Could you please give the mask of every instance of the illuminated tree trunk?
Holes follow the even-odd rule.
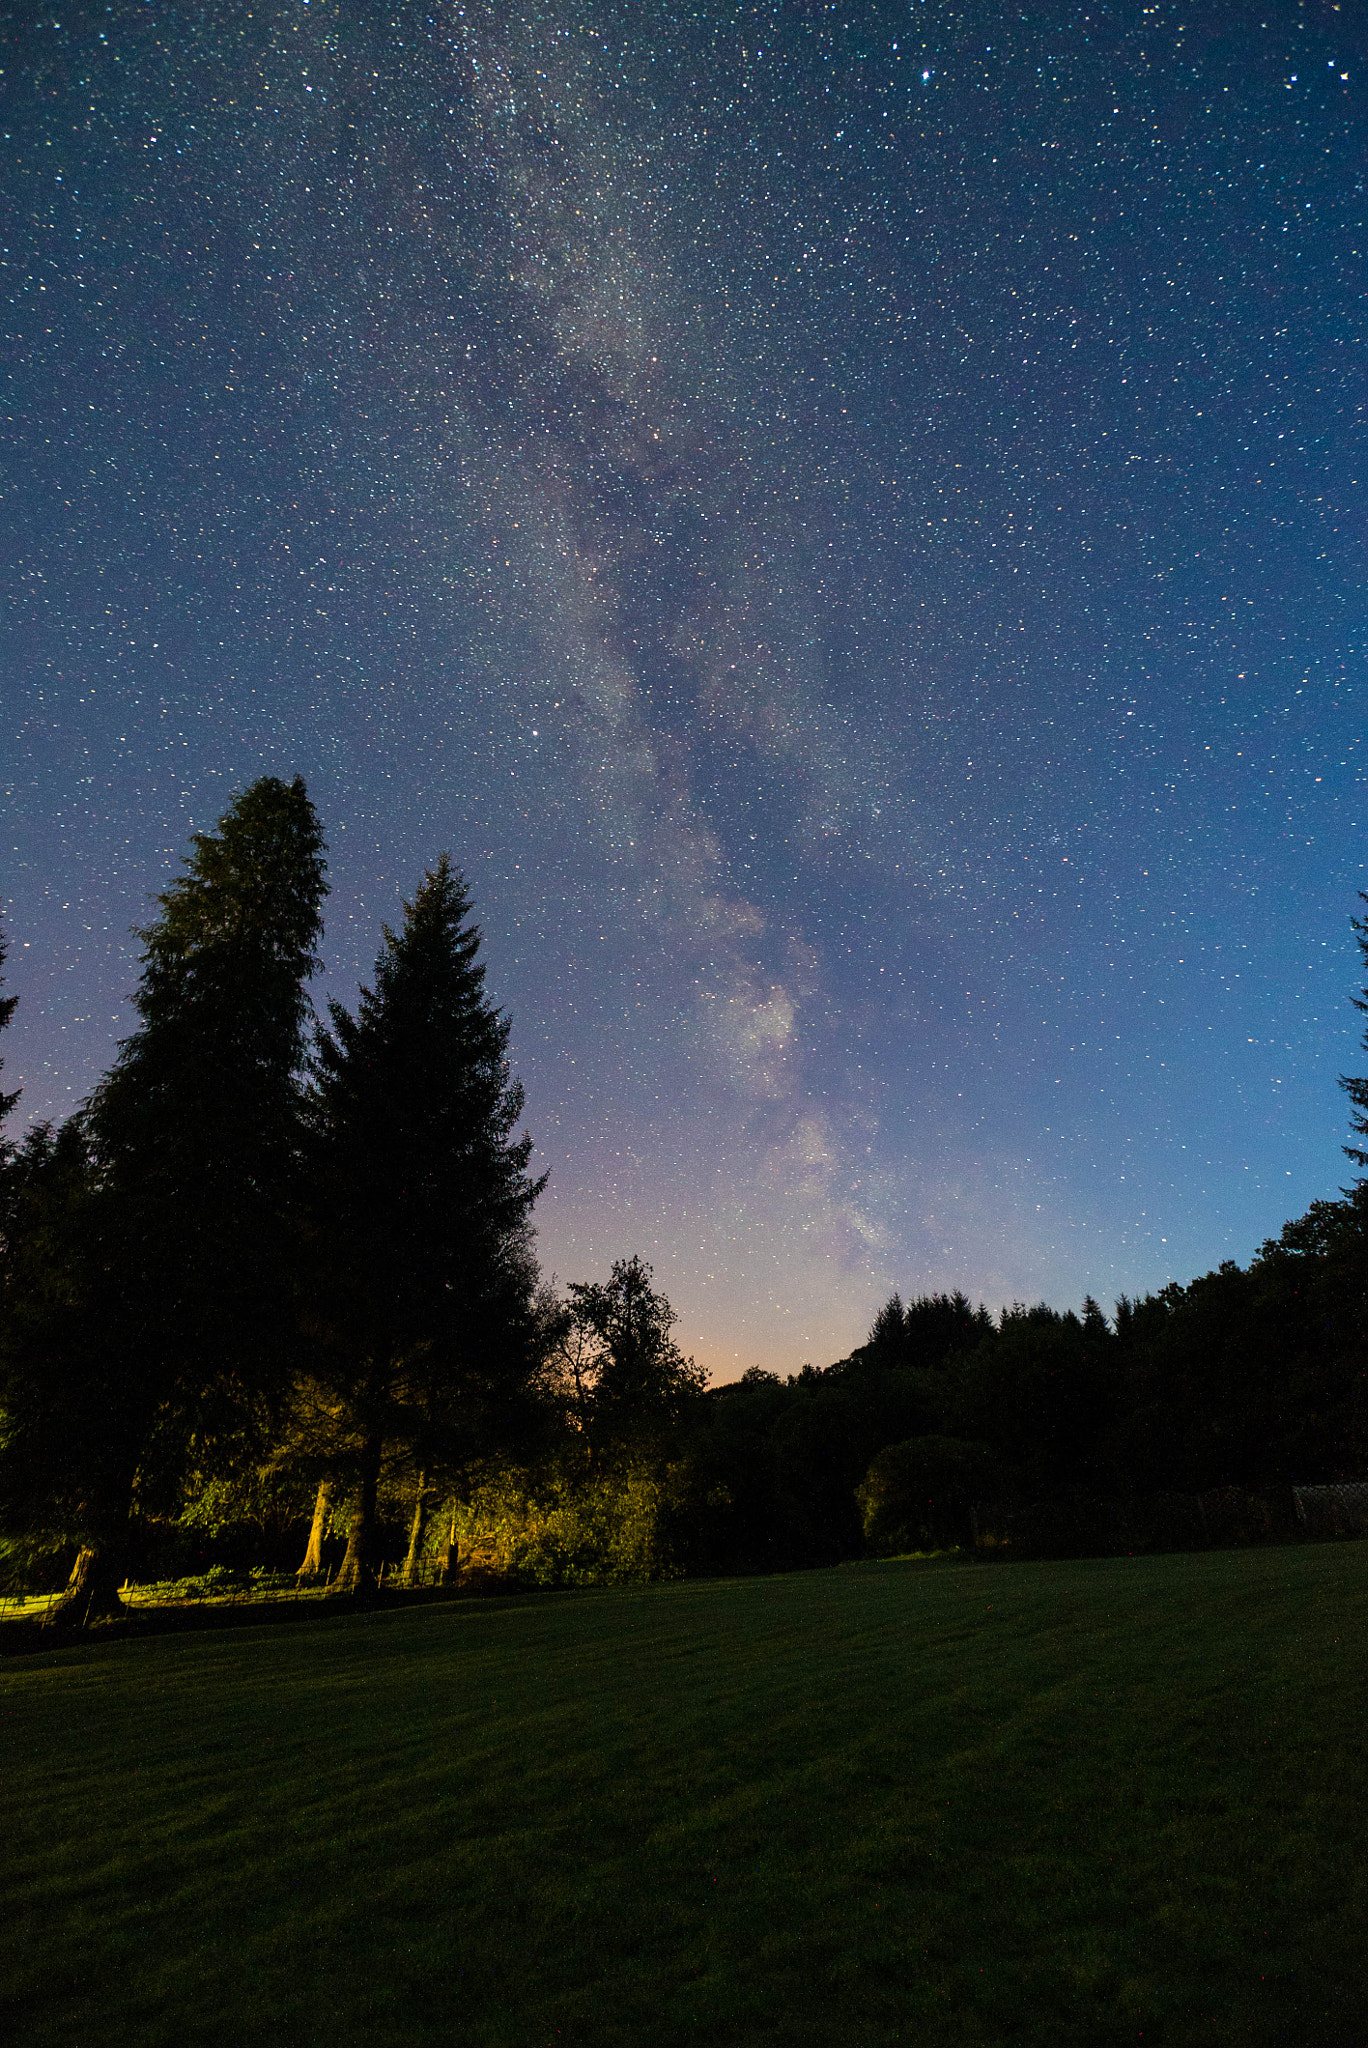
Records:
[[[347,1550],[335,1587],[336,1591],[353,1592],[376,1585],[378,1562],[376,1555],[378,1530],[377,1498],[382,1442],[379,1430],[373,1428],[367,1431],[362,1450],[360,1483],[352,1509]]]
[[[45,1618],[50,1625],[80,1626],[128,1611],[120,1596],[122,1572],[119,1546],[88,1543],[79,1551],[64,1593]]]
[[[332,1475],[325,1475],[318,1488],[310,1533],[304,1559],[296,1574],[297,1580],[308,1581],[316,1579],[322,1571],[322,1545],[327,1532],[329,1518],[334,1496],[335,1481]]]
[[[409,1547],[404,1570],[404,1583],[411,1586],[416,1580],[425,1537],[428,1515],[428,1506],[425,1481],[426,1475],[420,1472],[418,1476],[417,1492],[411,1528]]]
[[[456,1521],[456,1507],[453,1501],[451,1508],[448,1538],[440,1560],[441,1576],[444,1582],[449,1581],[456,1575],[459,1557],[459,1550]]]

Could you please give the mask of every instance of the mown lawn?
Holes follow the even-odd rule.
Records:
[[[948,2043],[1272,2042],[1327,2048],[1368,2040],[1368,1544],[1147,1559],[946,1568],[906,1565],[409,1609],[57,1651],[0,1667],[0,2025],[15,2044],[367,2044]]]

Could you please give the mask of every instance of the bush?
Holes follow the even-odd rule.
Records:
[[[873,1459],[864,1480],[856,1491],[866,1543],[879,1556],[922,1550],[967,1547],[976,1541],[974,1502],[991,1477],[994,1461],[990,1448],[982,1443],[929,1434],[889,1446]]]
[[[635,1461],[595,1474],[565,1464],[532,1472],[507,1465],[493,1468],[449,1516],[455,1522],[461,1570],[491,1574],[525,1586],[554,1587],[608,1584],[679,1577],[669,1537],[670,1501],[669,1469]],[[443,1544],[447,1516],[434,1517],[434,1543]]]

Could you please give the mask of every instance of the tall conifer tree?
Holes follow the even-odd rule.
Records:
[[[313,1105],[314,1171],[310,1221],[313,1371],[339,1398],[347,1427],[360,1444],[349,1545],[338,1583],[352,1589],[375,1573],[377,1487],[385,1455],[401,1453],[419,1470],[480,1452],[504,1437],[532,1391],[540,1362],[529,1213],[545,1181],[528,1176],[531,1138],[516,1135],[524,1098],[507,1065],[508,1023],[486,999],[479,938],[463,883],[444,855],[405,908],[401,930],[386,929],[372,989],[362,989],[356,1015],[330,1004],[331,1028],[318,1031]]]
[[[22,1509],[80,1546],[67,1605],[93,1615],[117,1607],[134,1485],[152,1453],[174,1463],[176,1449],[245,1393],[266,1393],[284,1374],[291,1336],[292,1282],[289,1219],[300,1157],[301,1066],[324,883],[323,842],[304,784],[262,777],[239,796],[213,833],[195,835],[185,873],[158,897],[159,919],[143,931],[143,975],[133,1003],[141,1021],[78,1119],[84,1158],[35,1162],[34,1186],[78,1191],[34,1243],[4,1363],[7,1444],[0,1462],[0,1511],[12,1522]],[[41,1242],[54,1248],[46,1263],[35,1255]]]

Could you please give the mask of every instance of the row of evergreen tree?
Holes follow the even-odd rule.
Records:
[[[426,1556],[451,1569],[457,1552],[541,1584],[666,1572],[777,1569],[924,1547],[1114,1548],[1267,1529],[1286,1509],[1289,1485],[1368,1473],[1368,1182],[1313,1207],[1252,1260],[1104,1312],[1014,1308],[995,1319],[957,1294],[886,1303],[863,1346],[837,1365],[784,1378],[756,1371],[712,1391],[673,1342],[673,1314],[640,1258],[558,1295],[538,1277],[530,1219],[540,1188],[508,1059],[509,1024],[488,1000],[468,894],[444,857],[422,881],[356,1004],[315,1018],[306,993],[322,932],[325,846],[303,783],[256,781],[193,849],[144,932],[136,1027],[81,1110],[0,1150],[0,1533],[13,1579],[71,1560],[63,1611],[93,1618],[118,1608],[120,1583],[170,1531],[269,1553],[299,1541],[305,1578],[333,1566],[342,1591],[367,1585],[401,1539],[410,1576]],[[1368,1138],[1368,1080],[1347,1080],[1357,1136]]]
[[[488,1001],[468,896],[445,856],[425,878],[384,946],[353,1014],[336,1001],[313,1027],[306,983],[317,968],[326,875],[322,832],[303,783],[262,778],[239,796],[215,832],[196,835],[183,873],[157,900],[159,915],[145,930],[135,1029],[87,1103],[59,1128],[43,1123],[3,1154],[3,1320],[0,1324],[0,1530],[20,1567],[60,1545],[75,1551],[66,1606],[93,1616],[113,1610],[143,1529],[264,1468],[316,1483],[318,1512],[344,1504],[349,1540],[338,1582],[354,1588],[376,1572],[380,1484],[408,1471],[421,1505],[483,1458],[542,1442],[571,1399],[584,1425],[631,1394],[649,1353],[656,1393],[697,1381],[660,1328],[639,1327],[656,1300],[635,1261],[561,1303],[539,1286],[529,1217],[543,1183],[529,1174],[530,1138],[517,1134],[524,1096],[508,1070],[508,1023]]]

